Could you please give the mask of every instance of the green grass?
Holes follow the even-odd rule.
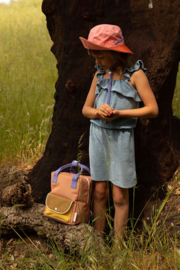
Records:
[[[33,242],[25,233],[24,238],[17,233],[20,240],[12,239],[7,242],[6,247],[0,255],[0,269],[36,269],[73,270],[120,270],[131,270],[135,269],[144,270],[175,270],[180,269],[180,249],[179,236],[171,231],[171,233],[166,223],[166,219],[171,215],[171,207],[168,207],[165,218],[161,219],[161,224],[156,224],[162,211],[164,211],[165,205],[172,193],[177,189],[179,190],[180,173],[172,185],[172,188],[167,193],[166,197],[160,206],[155,207],[154,211],[150,217],[142,220],[143,223],[143,227],[141,231],[134,227],[128,230],[125,239],[118,247],[116,251],[113,250],[112,245],[112,239],[106,240],[106,249],[97,249],[96,247],[89,250],[84,249],[81,253],[69,246],[69,251],[66,252],[51,239],[45,243],[48,247],[47,251],[42,251],[42,244],[38,246],[36,241]],[[21,250],[20,255],[16,257],[13,249],[15,245],[20,245],[25,243],[28,248],[23,247]],[[113,228],[109,235],[113,236]],[[117,256],[115,252],[119,253]]]
[[[36,160],[43,150],[49,133],[51,128],[51,118],[54,100],[53,96],[55,89],[54,85],[57,78],[56,61],[50,50],[52,43],[47,30],[45,17],[41,10],[41,0],[18,0],[17,2],[13,2],[9,5],[0,4],[0,30],[1,34],[0,51],[1,58],[0,65],[0,164],[7,163],[11,163],[15,164],[36,157]]]
[[[173,110],[173,114],[179,118],[180,118],[180,63],[179,65],[179,71],[177,75],[176,86],[175,90],[174,95],[172,106]]]
[[[0,165],[7,166],[7,164],[11,165],[15,165],[23,163],[35,163],[42,154],[49,134],[51,129],[51,118],[54,101],[53,96],[55,89],[54,85],[57,78],[56,59],[50,51],[52,44],[47,30],[45,17],[41,10],[41,6],[42,0],[19,0],[10,4],[11,5],[0,4],[0,30],[1,34],[0,51],[1,58],[0,65]],[[173,107],[174,115],[180,118],[180,72],[177,78],[177,84],[173,101]]]

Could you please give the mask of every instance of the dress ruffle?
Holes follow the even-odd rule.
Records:
[[[129,98],[133,98],[136,102],[138,102],[142,101],[137,91],[129,82],[129,80],[131,76],[133,73],[134,72],[140,69],[142,69],[143,70],[145,74],[147,74],[147,70],[144,66],[143,62],[140,60],[138,60],[135,64],[135,65],[129,68],[126,68],[123,73],[124,77],[124,79],[122,80],[112,80],[111,92],[112,91],[114,91],[124,96]],[[95,95],[97,96],[102,90],[108,90],[109,79],[107,78],[103,78],[104,73],[105,75],[105,70],[98,65],[95,66],[99,72],[97,75],[96,75],[99,80],[98,81],[96,87]]]
[[[142,69],[144,72],[146,76],[147,74],[147,70],[144,66],[144,63],[140,60],[138,60],[135,64],[135,65],[129,68],[126,68],[123,73],[124,77],[129,80],[132,74],[136,71],[140,69]]]
[[[116,92],[124,96],[129,98],[133,98],[135,101],[140,102],[141,100],[141,99],[138,93],[128,81],[120,80],[112,80],[112,83],[111,92],[115,91]],[[96,87],[95,95],[97,96],[100,92],[100,91],[104,90],[108,90],[108,80],[110,79],[105,78],[103,79],[98,81]]]
[[[95,67],[99,72],[96,76],[98,79],[102,79],[102,77],[105,73],[105,71],[100,65],[96,64]]]

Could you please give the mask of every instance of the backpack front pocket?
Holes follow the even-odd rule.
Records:
[[[52,218],[60,220],[60,221],[69,222],[71,221],[72,213],[73,211],[74,201],[55,195],[51,193],[49,193],[46,198],[46,208],[45,212],[46,216],[48,216]]]

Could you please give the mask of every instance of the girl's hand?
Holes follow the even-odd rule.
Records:
[[[95,112],[95,116],[107,122],[110,122],[120,117],[120,116],[119,112],[121,111],[115,110],[111,111],[110,114],[111,115],[105,116],[103,115],[102,110],[101,112],[98,108]]]
[[[98,112],[100,116],[106,117],[110,117],[112,113],[114,110],[114,109],[109,106],[109,105],[105,103],[106,104],[103,104],[99,107]]]
[[[116,110],[114,110],[110,113],[112,114],[108,117],[106,117],[105,121],[106,119],[106,122],[110,122],[120,117],[120,111]]]

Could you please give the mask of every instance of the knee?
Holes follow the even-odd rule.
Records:
[[[115,206],[115,207],[119,207],[128,206],[129,204],[129,198],[128,194],[118,194],[118,197],[117,194],[113,194],[113,199]]]
[[[105,187],[104,189],[100,189],[95,187],[94,192],[94,200],[99,201],[97,202],[107,201],[108,193],[108,191]]]

